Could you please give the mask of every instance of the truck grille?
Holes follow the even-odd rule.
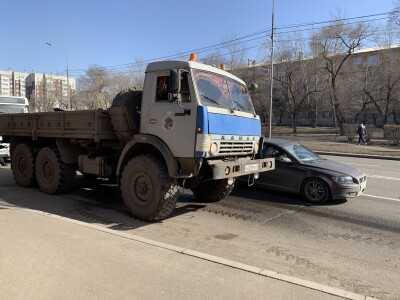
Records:
[[[227,155],[228,154],[248,154],[252,153],[253,149],[253,143],[251,142],[241,142],[237,141],[227,142],[223,141],[225,142],[220,142],[219,154]]]

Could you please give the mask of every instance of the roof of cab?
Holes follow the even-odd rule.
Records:
[[[176,60],[170,60],[166,61],[161,61],[149,63],[147,67],[146,72],[153,72],[162,70],[179,69],[197,69],[206,71],[219,74],[233,79],[245,85],[244,81],[232,74],[226,71],[216,67],[196,62],[192,61]]]

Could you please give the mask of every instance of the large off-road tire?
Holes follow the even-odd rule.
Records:
[[[148,154],[133,157],[128,163],[127,163],[122,172],[120,183],[120,187],[121,195],[125,204],[130,210],[134,217],[147,221],[153,221],[162,219],[168,216],[174,210],[179,193],[179,188],[176,179],[170,178],[165,164],[155,157]]]
[[[35,175],[35,155],[34,150],[32,145],[24,143],[19,143],[12,149],[11,166],[14,178],[18,185],[25,187],[33,186],[36,182]]]
[[[128,111],[128,115],[129,121],[132,127],[132,130],[136,133],[138,133],[140,128],[141,105],[142,99],[142,91],[128,91],[126,92],[121,92],[117,94],[112,103],[111,107],[126,107]]]
[[[223,199],[229,195],[232,191],[234,187],[234,183],[230,185],[227,179],[222,179],[220,180],[214,180],[206,181],[199,183],[196,187],[192,189],[194,195],[195,195],[203,202],[217,202]]]
[[[74,180],[75,172],[74,168],[70,165],[63,163],[58,149],[54,148],[45,147],[40,150],[38,154],[36,159],[35,170],[36,177],[40,190],[45,193],[50,194],[56,194],[65,192],[73,188],[74,184]]]
[[[310,178],[306,180],[305,180],[303,184],[302,185],[301,191],[304,198],[309,202],[317,204],[317,203],[320,204],[324,203],[330,199],[330,190],[328,186],[323,180],[316,178]]]

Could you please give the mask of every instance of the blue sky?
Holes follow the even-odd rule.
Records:
[[[150,60],[216,44],[234,35],[240,37],[271,27],[271,0],[188,1],[178,0],[163,1],[151,0],[142,1],[126,0],[107,1],[103,0],[71,0],[67,1],[43,0],[34,1],[22,0],[4,1],[0,5],[2,25],[0,49],[0,70],[8,70],[47,73],[58,73],[66,70],[66,57],[62,52],[45,44],[49,42],[62,49],[68,54],[71,76],[78,77],[82,72],[72,71],[78,69],[84,70],[95,64],[105,67],[133,63],[136,58]],[[387,12],[393,9],[393,0],[275,0],[275,26],[324,21],[327,21],[340,10],[344,16],[349,18]],[[255,58],[255,50],[250,50],[247,56],[251,59]]]

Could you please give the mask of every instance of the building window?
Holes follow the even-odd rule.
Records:
[[[323,118],[332,118],[332,111],[323,111]]]
[[[330,105],[331,104],[330,99],[324,99],[323,102],[324,105]]]
[[[394,59],[394,53],[387,53],[386,56],[386,60],[389,61],[393,61]]]
[[[378,65],[379,63],[379,55],[375,54],[377,55],[372,55],[368,56],[367,60],[367,64],[370,65]]]
[[[361,64],[361,57],[357,56],[358,57],[354,57],[354,64],[357,65]]]

